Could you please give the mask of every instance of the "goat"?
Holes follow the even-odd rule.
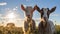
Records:
[[[56,7],[53,7],[50,11],[49,8],[44,8],[40,9],[37,5],[36,7],[36,9],[41,15],[41,21],[38,26],[39,34],[56,34],[55,27],[52,21],[49,20],[49,15],[53,12],[55,11]]]
[[[24,11],[26,16],[26,20],[24,22],[24,34],[30,34],[35,31],[36,27],[35,25],[35,21],[32,19],[33,13],[36,7],[36,5],[33,9],[31,6],[27,6],[26,8],[22,5],[21,4],[21,9]]]

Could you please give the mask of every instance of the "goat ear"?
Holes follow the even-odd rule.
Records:
[[[21,3],[21,9],[25,11],[25,9],[23,5]]]
[[[40,8],[40,13],[42,13],[44,8],[42,8],[41,10]]]
[[[32,11],[33,13],[36,9],[36,6],[38,5],[35,5]]]
[[[54,12],[56,8],[56,6],[54,7],[50,10],[50,13]]]
[[[39,7],[37,6],[36,5],[36,9],[40,14],[41,12],[41,11]]]

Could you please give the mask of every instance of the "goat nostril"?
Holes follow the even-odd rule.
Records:
[[[44,20],[46,20],[46,17],[44,17]]]
[[[46,18],[45,16],[44,19]]]
[[[30,18],[30,15],[27,15],[28,18]]]
[[[31,15],[26,15],[29,16]]]

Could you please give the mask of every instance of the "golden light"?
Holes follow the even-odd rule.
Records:
[[[11,23],[13,23],[17,26],[19,27],[23,27],[23,21],[22,22],[19,18],[19,14],[18,14],[14,12],[9,12],[5,15],[7,16],[5,17],[7,21],[6,22],[5,24],[13,22]],[[20,23],[21,21],[22,23]],[[18,24],[18,22],[19,22],[19,23]]]
[[[9,13],[7,16],[7,18],[11,19],[15,18],[15,14],[13,13]]]
[[[15,22],[16,16],[14,12],[11,12],[7,14],[6,17],[8,20],[7,22]]]

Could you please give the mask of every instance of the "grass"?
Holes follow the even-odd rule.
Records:
[[[0,26],[0,34],[24,34],[23,29],[22,27],[17,27],[14,25],[13,25],[9,27],[8,26],[2,27],[4,26]],[[60,25],[55,25],[57,33],[58,34],[60,34]],[[38,29],[37,27],[35,33],[38,34]]]

